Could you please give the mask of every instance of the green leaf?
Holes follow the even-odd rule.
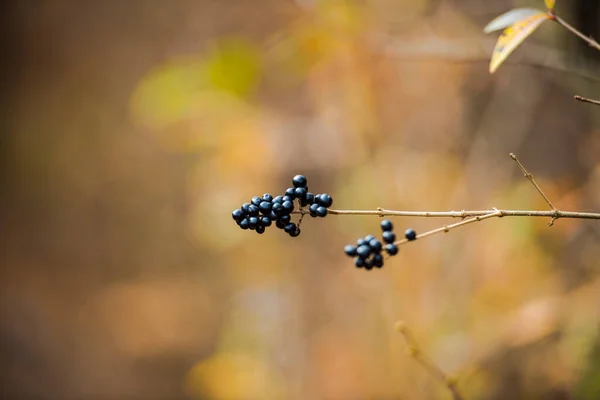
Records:
[[[487,34],[501,29],[504,29],[516,23],[531,17],[535,15],[546,14],[539,10],[531,8],[518,8],[507,12],[499,16],[486,25],[483,31]]]
[[[549,10],[553,10],[553,9],[555,5],[555,0],[545,0],[545,4],[548,9]]]
[[[542,24],[542,23],[550,18],[549,14],[541,12],[514,24],[503,31],[496,44],[492,57],[489,68],[490,73],[494,73],[498,68],[517,47]]]

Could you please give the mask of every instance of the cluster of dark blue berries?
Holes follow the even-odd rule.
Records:
[[[374,267],[379,268],[383,267],[384,262],[383,251],[390,256],[398,254],[399,249],[395,243],[396,239],[396,235],[393,231],[393,225],[391,221],[387,220],[383,220],[380,225],[382,230],[382,242],[372,235],[368,235],[357,240],[356,246],[352,245],[346,245],[344,250],[347,255],[355,258],[355,266],[359,268],[364,268],[369,271]],[[405,236],[407,240],[415,240],[417,235],[413,229],[406,229]]]
[[[297,201],[300,210],[308,206],[308,214],[313,217],[324,217],[328,214],[328,209],[333,203],[332,197],[327,193],[315,195],[308,191],[307,178],[302,175],[296,175],[292,180],[293,186],[287,189],[283,195],[273,196],[269,194],[265,194],[261,197],[256,196],[252,198],[251,202],[243,204],[240,208],[233,211],[232,216],[234,220],[240,228],[245,229],[254,230],[260,234],[264,233],[266,228],[274,224],[278,228],[283,230],[292,237],[297,237],[300,233],[300,221],[297,223],[291,221],[291,214],[295,210]]]

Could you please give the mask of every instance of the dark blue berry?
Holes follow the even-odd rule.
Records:
[[[360,257],[356,257],[355,260],[355,266],[359,268],[361,268],[363,267],[365,263],[365,259],[364,259]]]
[[[300,235],[301,231],[300,229],[296,227],[296,229],[290,233],[288,234],[292,237],[296,237]]]
[[[364,238],[359,238],[357,241],[357,247],[364,245],[368,243]]]
[[[387,232],[390,231],[390,233],[393,229],[393,225],[391,221],[386,219],[386,220],[381,221],[381,223],[380,225],[383,232]]]
[[[279,195],[274,198],[273,197],[272,203],[282,203],[283,201],[283,196],[281,195]]]
[[[259,226],[259,220],[258,218],[253,216],[253,217],[248,218],[248,225],[250,229],[256,229],[257,226]]]
[[[279,216],[279,221],[280,221],[286,225],[291,222],[291,216],[289,215],[284,215],[280,217]]]
[[[284,213],[284,209],[282,203],[273,203],[272,208],[272,213],[276,214],[275,215],[275,216],[279,216],[283,214]]]
[[[294,232],[297,228],[296,224],[292,222],[288,224],[287,224],[284,229],[286,233],[290,234]]]
[[[318,206],[318,207],[316,210],[316,215],[319,217],[324,217],[326,216],[328,212],[327,208],[322,206]]]
[[[367,245],[366,244],[358,247],[356,251],[358,256],[366,259],[371,253],[371,248]]]
[[[304,208],[304,206],[313,204],[315,201],[315,197],[313,193],[309,192],[307,192],[305,196],[301,199],[301,204]]]
[[[263,201],[259,204],[259,208],[260,212],[264,215],[266,215],[270,214],[272,203],[267,201]]]
[[[304,187],[297,187],[295,190],[295,197],[301,199],[302,199],[306,196],[307,192],[307,189]]]
[[[355,246],[349,245],[347,245],[344,247],[344,251],[348,256],[353,257],[357,255],[357,249]]]
[[[284,222],[280,220],[276,220],[276,227],[280,229],[284,229],[287,224],[287,223]]]
[[[373,261],[371,260],[365,260],[364,266],[366,270],[371,270],[373,267]]]
[[[406,239],[410,241],[415,240],[417,235],[415,230],[410,228],[405,231],[405,235]]]
[[[239,228],[245,229],[243,230],[249,229],[249,222],[247,218],[245,218],[241,220],[238,225],[241,227]]]
[[[265,231],[265,227],[261,225],[260,225],[256,227],[256,232],[259,234],[263,234]]]
[[[241,209],[237,209],[232,212],[232,217],[235,221],[239,222],[240,221],[244,218],[245,214]]]
[[[365,238],[364,238],[367,243],[368,243],[375,238],[373,235],[369,234],[370,235],[365,236]]]
[[[251,204],[248,208],[248,215],[253,216],[257,216],[259,212],[259,209],[257,205]]]
[[[263,201],[272,202],[273,200],[273,196],[271,194],[267,193],[265,193],[264,195],[263,193],[262,199]]]
[[[375,254],[372,259],[373,265],[374,267],[381,268],[383,265],[383,256],[380,254]]]
[[[309,208],[309,212],[312,218],[313,217],[317,217],[317,210],[318,210],[320,206],[318,204],[314,203],[312,204],[311,204]]]
[[[331,196],[329,194],[325,193],[323,194],[321,194],[316,197],[315,201],[322,206],[327,207],[327,208],[331,206],[333,202],[333,200]]]
[[[382,235],[382,238],[385,243],[393,243],[396,239],[396,235],[391,231],[384,231]]]
[[[294,199],[294,197],[286,195],[282,197],[282,203],[283,203],[287,201],[293,201]]]
[[[388,255],[393,256],[397,254],[398,252],[398,247],[394,244],[387,244],[385,247],[385,251],[386,251]]]
[[[298,188],[299,187],[306,187],[307,183],[307,179],[305,176],[301,175],[297,175],[293,177],[293,183],[294,187]]]
[[[369,243],[369,245],[373,252],[378,253],[380,252],[382,248],[382,244],[381,243],[378,239],[374,238]]]
[[[284,201],[282,204],[283,210],[287,213],[289,213],[293,211],[294,207],[294,203],[291,201]]]
[[[256,196],[254,196],[251,201],[251,203],[257,206],[259,205],[262,200],[260,197]]]
[[[249,203],[245,203],[241,206],[241,210],[246,214],[250,213],[249,212],[249,207],[252,205]]]
[[[292,200],[296,198],[295,189],[296,188],[288,188],[287,190],[286,188],[285,195],[292,199]]]
[[[264,227],[268,227],[271,226],[272,222],[271,218],[268,216],[263,216],[260,221],[261,223]]]

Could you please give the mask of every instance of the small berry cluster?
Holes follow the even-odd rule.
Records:
[[[380,225],[382,230],[382,240],[385,245],[371,234],[357,240],[356,246],[350,245],[346,245],[344,249],[345,253],[350,257],[355,257],[355,266],[359,268],[364,268],[369,271],[374,267],[383,268],[384,258],[382,254],[383,249],[387,255],[392,256],[398,254],[399,249],[395,243],[396,239],[396,235],[393,231],[393,223],[387,219],[382,221]],[[407,229],[405,233],[406,239],[410,241],[416,239],[416,232],[412,229]]]
[[[327,193],[315,195],[308,191],[307,178],[302,175],[297,175],[292,179],[293,187],[287,188],[283,195],[273,196],[267,193],[260,197],[256,196],[252,198],[251,202],[243,204],[241,208],[237,209],[232,212],[232,217],[240,228],[254,230],[259,234],[263,234],[267,228],[274,223],[276,227],[283,230],[292,237],[297,237],[300,233],[300,222],[303,215],[298,223],[292,222],[291,215],[295,208],[295,201],[297,201],[300,209],[309,206],[308,214],[314,217],[324,217],[328,214],[328,209],[333,203],[332,197]]]

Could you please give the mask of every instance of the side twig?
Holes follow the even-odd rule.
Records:
[[[591,99],[576,95],[574,98],[579,101],[588,103],[600,106],[600,100],[597,100]]]
[[[542,190],[533,177],[533,175],[527,171],[527,170],[523,165],[518,159],[514,153],[510,153],[509,155],[518,165],[524,174],[525,177],[529,180],[546,202],[553,211],[557,210],[556,208]],[[552,218],[548,225],[548,226],[552,226],[554,222],[557,218],[556,216],[552,216]]]
[[[549,12],[551,19],[553,20],[587,43],[591,47],[595,49],[600,51],[600,44],[594,39],[592,37],[586,36],[580,32],[575,28],[559,17],[553,12]]]
[[[407,327],[405,323],[401,322],[396,322],[396,330],[402,334],[407,344],[408,352],[429,374],[441,383],[446,386],[452,395],[454,400],[464,400],[464,398],[457,389],[456,380],[446,375],[442,369],[421,350],[413,335]]]

